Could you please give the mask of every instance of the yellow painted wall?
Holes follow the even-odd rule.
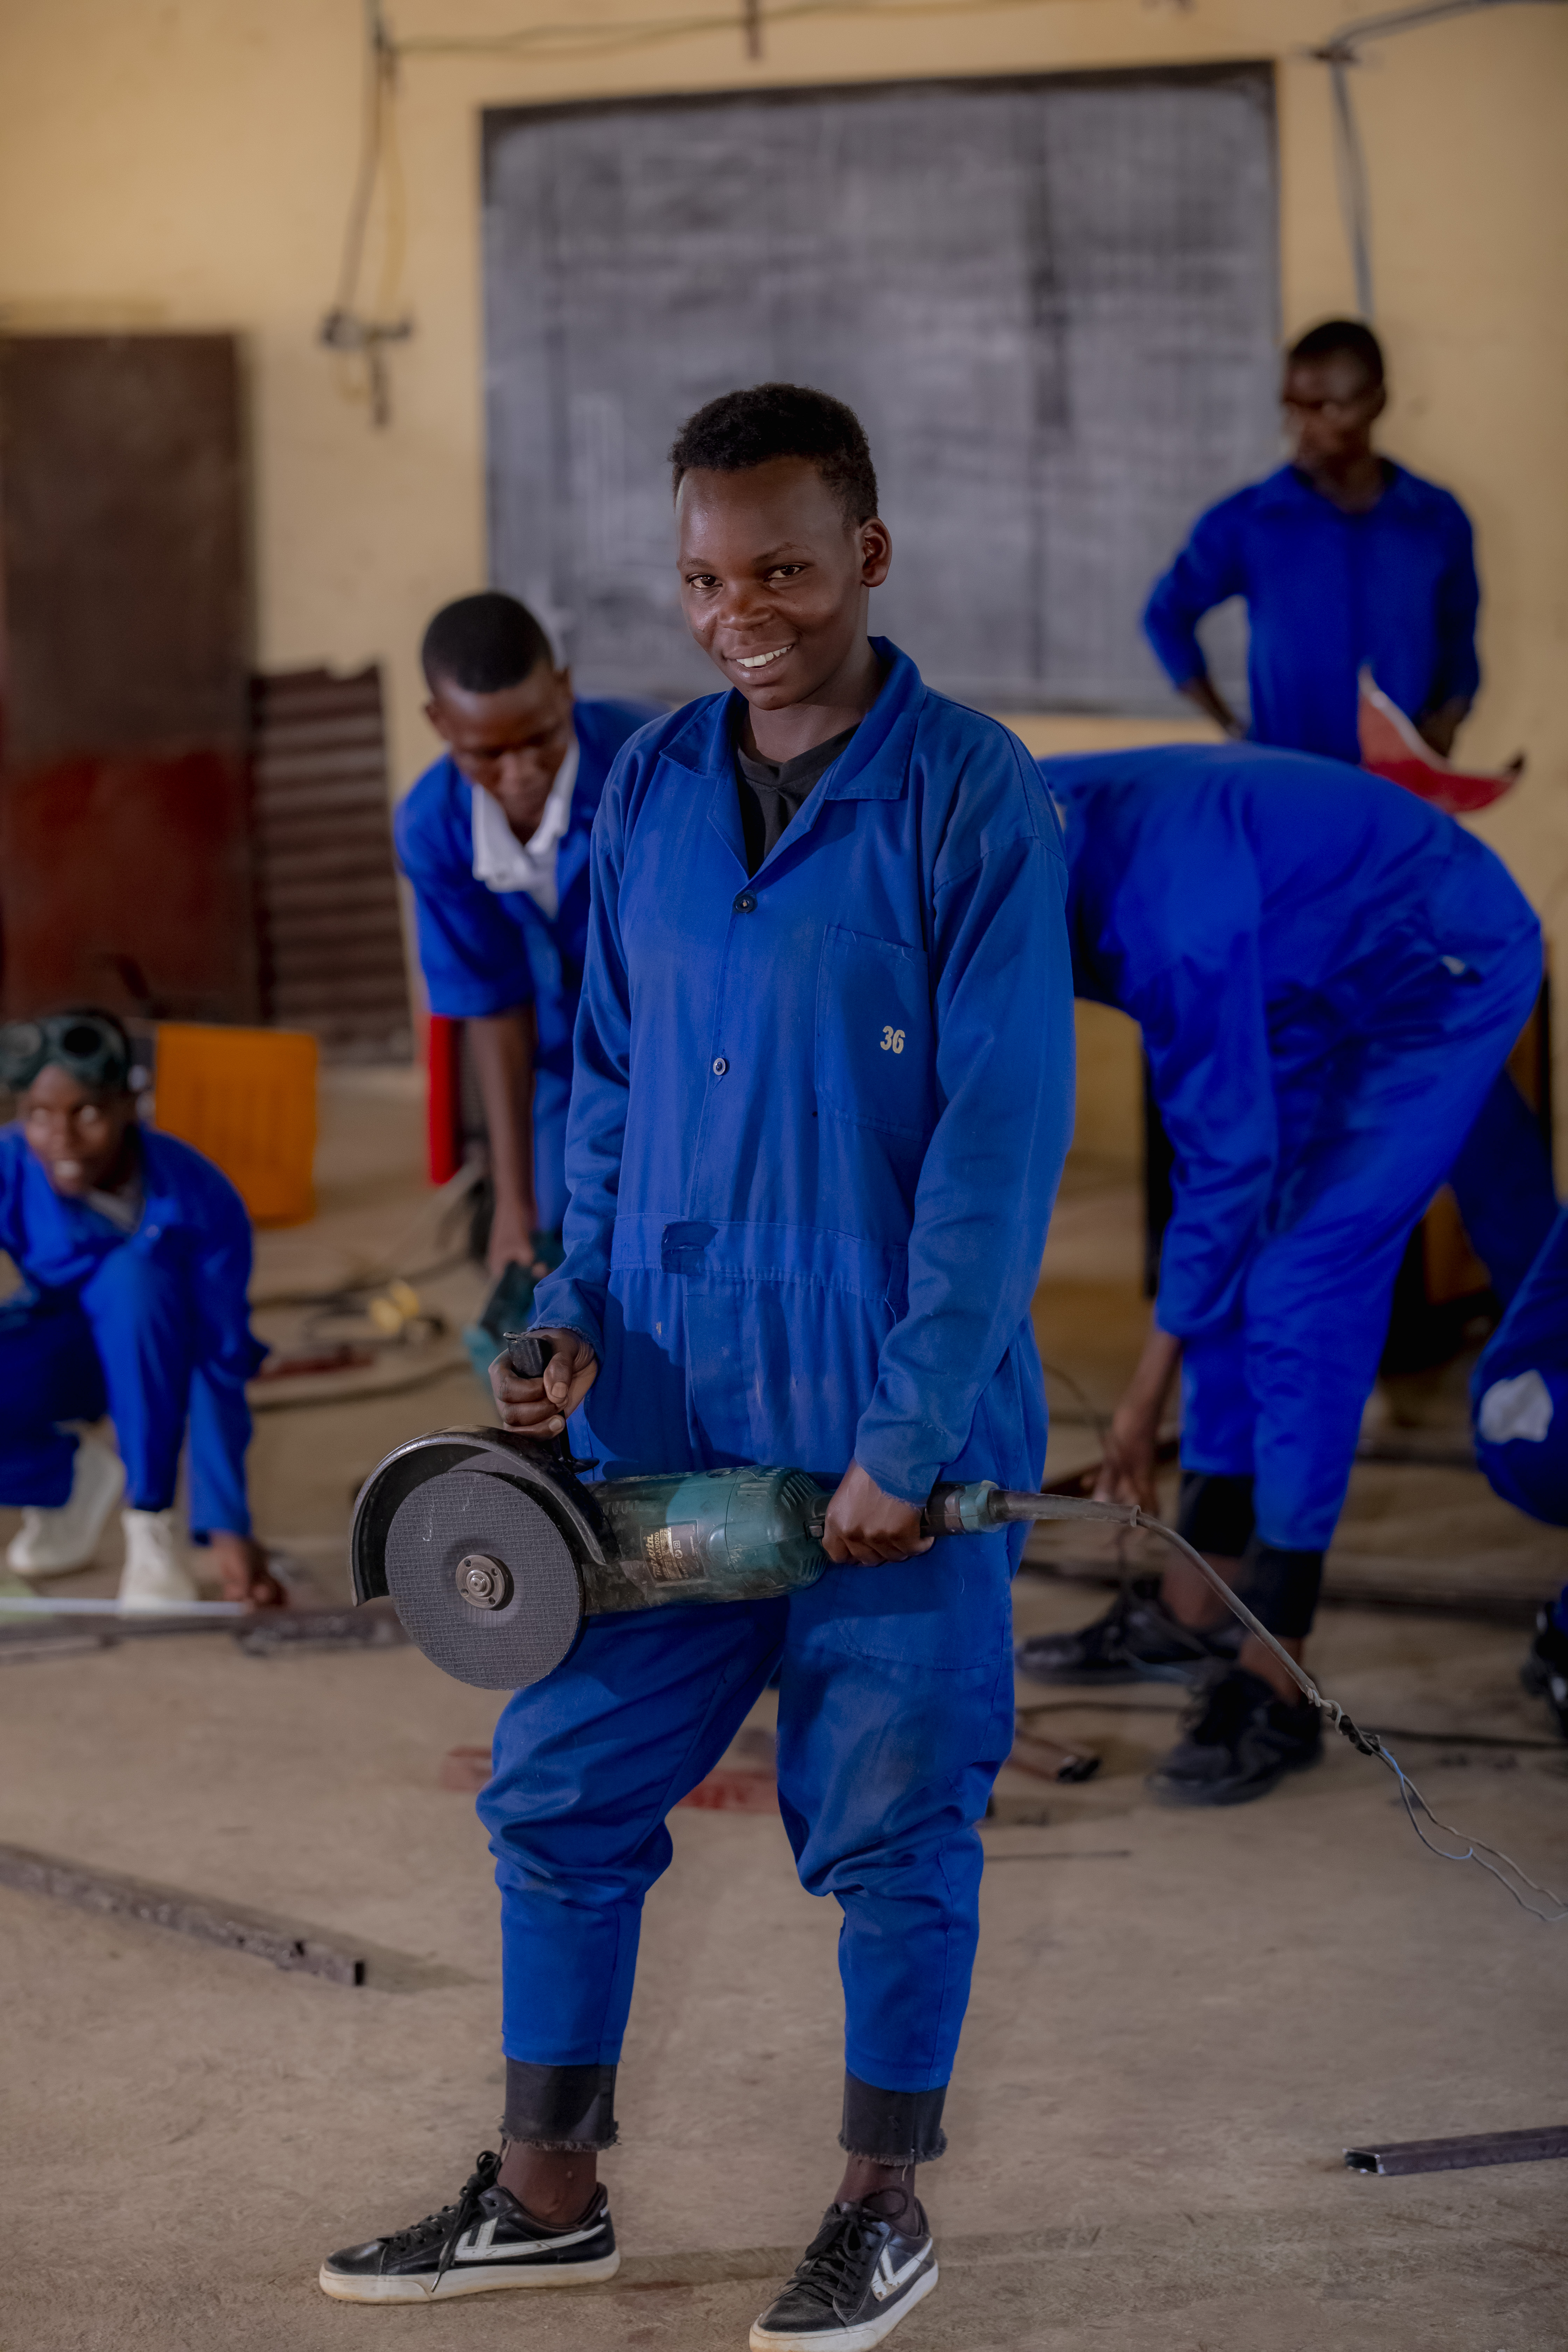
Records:
[[[0,327],[233,327],[248,352],[256,474],[257,657],[264,667],[380,658],[389,675],[395,766],[406,782],[429,753],[412,653],[433,605],[481,582],[485,561],[478,199],[479,112],[482,106],[634,91],[1270,58],[1279,65],[1284,315],[1291,330],[1351,304],[1351,278],[1335,195],[1327,76],[1303,54],[1342,18],[1325,0],[993,0],[993,5],[846,9],[770,25],[762,62],[747,60],[738,27],[594,52],[601,29],[674,12],[665,0],[388,0],[396,36],[490,36],[550,23],[578,28],[563,56],[475,53],[407,58],[397,111],[408,233],[399,294],[417,332],[392,359],[395,418],[378,433],[313,335],[331,295],[356,155],[363,67],[361,0],[13,0],[0,15]],[[1379,313],[1394,372],[1388,447],[1456,490],[1475,518],[1486,592],[1483,698],[1462,749],[1481,762],[1529,747],[1531,772],[1518,793],[1479,822],[1546,916],[1568,970],[1568,696],[1563,690],[1568,520],[1563,415],[1568,327],[1558,255],[1568,214],[1568,9],[1515,6],[1385,39],[1356,82],[1371,169]],[[1038,751],[1125,739],[1114,721],[1031,719],[1021,730]]]

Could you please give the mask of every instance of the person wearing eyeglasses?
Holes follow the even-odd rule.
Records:
[[[0,1244],[22,1276],[22,1287],[0,1307],[0,1506],[22,1508],[22,1525],[5,1554],[11,1570],[32,1580],[62,1574],[88,1563],[121,1496],[125,1554],[119,1600],[129,1610],[178,1609],[198,1596],[173,1511],[181,1457],[188,1436],[190,1525],[196,1543],[211,1547],[226,1597],[268,1607],[284,1599],[251,1532],[245,1467],[251,1427],[245,1386],[265,1354],[247,1326],[252,1234],[244,1203],[228,1180],[194,1147],[139,1122],[130,1038],[111,1013],[86,1007],[0,1026],[0,1083],[16,1097],[17,1117],[0,1129]],[[108,1412],[120,1451],[68,1425],[96,1423]]]
[[[1382,346],[1363,322],[1332,319],[1301,336],[1286,355],[1280,397],[1290,461],[1262,481],[1241,488],[1205,512],[1148,600],[1142,626],[1171,681],[1231,736],[1359,765],[1358,674],[1364,664],[1435,751],[1447,757],[1480,683],[1475,640],[1479,595],[1469,520],[1455,496],[1379,453],[1373,436],[1387,400]],[[1245,727],[1213,681],[1196,629],[1205,613],[1236,596],[1247,603],[1250,723]]]
[[[418,952],[431,1012],[464,1022],[486,1121],[495,1203],[487,1258],[496,1280],[514,1263],[541,1275],[552,1261],[566,1203],[564,1138],[573,1073],[573,1037],[587,948],[590,832],[610,769],[624,742],[661,712],[652,704],[574,698],[570,669],[559,667],[542,625],[515,597],[489,590],[445,605],[427,625],[420,653],[430,697],[425,713],[447,748],[400,803],[393,827],[399,863],[414,891]]]

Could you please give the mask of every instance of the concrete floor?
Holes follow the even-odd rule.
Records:
[[[12,2253],[0,2323],[4,2352],[334,2352],[363,2345],[698,2352],[735,2346],[810,2232],[836,2179],[840,2053],[834,1910],[801,1893],[775,1817],[681,1810],[673,1869],[650,1903],[621,2099],[625,2144],[606,2163],[626,2263],[607,2288],[379,2313],[328,2304],[312,2284],[323,2252],[416,2217],[452,2194],[500,2111],[494,1889],[469,1801],[437,1784],[447,1753],[485,1742],[498,1703],[445,1679],[410,1650],[247,1658],[225,1636],[168,1637],[5,1668],[0,1726],[0,1838],[363,1937],[416,1989],[344,1989],[146,1928],[0,1888],[7,2034],[0,2189]],[[1142,1787],[1175,1720],[1170,1694],[1132,1688],[1098,1706],[1021,1685],[1041,1725],[1100,1750],[1100,1777],[1077,1789],[1022,1782],[1047,1820],[988,1825],[983,1950],[948,2119],[952,2153],[921,2180],[941,2239],[943,2284],[896,2338],[923,2352],[1559,2352],[1568,2341],[1563,2167],[1547,2164],[1384,2181],[1343,2170],[1346,2143],[1563,2122],[1563,1937],[1524,1917],[1489,1880],[1422,1853],[1381,1769],[1338,1745],[1322,1768],[1258,1806],[1209,1817],[1156,1810]],[[1326,1611],[1313,1659],[1324,1686],[1373,1723],[1436,1735],[1400,1749],[1438,1811],[1563,1883],[1568,1876],[1568,1753],[1518,1688],[1516,1627],[1342,1606]],[[405,1432],[483,1414],[479,1389],[459,1370],[395,1396],[261,1416],[255,1470],[261,1523],[332,1588],[353,1484]],[[402,1082],[361,1075],[331,1090],[318,1224],[262,1240],[259,1289],[341,1277],[353,1251],[374,1257],[418,1204],[416,1102]],[[1121,1189],[1092,1171],[1060,1220],[1040,1304],[1050,1355],[1106,1404],[1142,1326]],[[1428,1472],[1377,1472],[1379,1557],[1426,1558],[1446,1537],[1423,1512]],[[1458,1549],[1515,1542],[1548,1590],[1561,1556],[1458,1471],[1471,1515]],[[1100,1597],[1033,1575],[1017,1588],[1021,1627],[1079,1622]],[[478,1286],[463,1273],[431,1286],[458,1314]],[[1092,1446],[1092,1427],[1063,1423],[1058,1457]],[[73,1590],[110,1579],[112,1550]]]

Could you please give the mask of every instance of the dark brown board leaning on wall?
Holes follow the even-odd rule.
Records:
[[[241,394],[236,339],[220,333],[0,337],[0,914],[4,926],[3,1008],[11,1014],[85,998],[152,1016],[247,1022],[259,1011],[247,761],[248,614]]]

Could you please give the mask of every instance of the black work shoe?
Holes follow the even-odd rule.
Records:
[[[1146,1576],[1125,1585],[1107,1614],[1077,1632],[1036,1635],[1016,1645],[1016,1663],[1022,1673],[1044,1683],[1087,1686],[1116,1685],[1143,1680],[1189,1682],[1216,1661],[1235,1659],[1243,1632],[1235,1620],[1204,1632],[1181,1625],[1159,1599],[1159,1579]]]
[[[864,2204],[835,2205],[831,2206],[784,2291],[751,2328],[750,2352],[864,2352],[883,2340],[937,2284],[938,2272],[934,2248],[922,2208],[915,2204],[917,2235],[906,2236]]]
[[[552,2229],[534,2220],[496,2179],[500,2158],[491,2151],[480,2156],[458,2200],[402,2231],[339,2252],[322,2264],[318,2282],[329,2297],[357,2302],[422,2302],[502,2289],[565,2286],[608,2279],[619,2266],[605,2189],[601,2184],[582,2220],[565,2229]]]
[[[1552,1610],[1549,1605],[1538,1611],[1535,1634],[1521,1671],[1521,1683],[1530,1695],[1546,1698],[1559,1733],[1568,1738],[1568,1634],[1556,1625]]]
[[[1233,1668],[1220,1674],[1194,1704],[1178,1744],[1149,1777],[1147,1786],[1164,1801],[1195,1806],[1223,1806],[1246,1802],[1268,1793],[1286,1773],[1318,1763],[1321,1753],[1321,1712],[1308,1702],[1293,1705],[1280,1698],[1267,1682],[1245,1669]]]

